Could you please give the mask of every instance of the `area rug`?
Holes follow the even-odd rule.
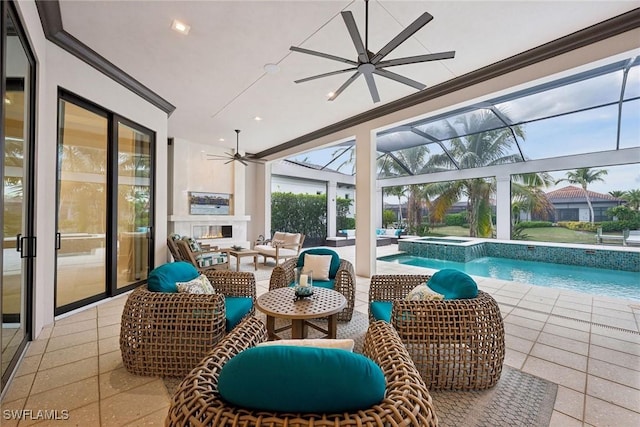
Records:
[[[538,377],[504,365],[501,377],[496,386],[489,390],[464,392],[446,391],[432,391],[431,395],[440,426],[445,427],[476,427],[549,426],[557,392],[557,385]],[[338,322],[337,337],[354,339],[354,350],[361,353],[365,334],[368,326],[368,318],[366,314],[354,311],[352,320],[348,322]],[[180,383],[179,379],[165,378],[164,383],[171,396]],[[309,327],[309,338],[320,337],[320,332]],[[276,319],[276,327],[284,326],[286,321],[281,319]],[[313,320],[320,326],[326,328],[326,320]],[[256,316],[265,322],[265,315],[256,310]],[[281,335],[286,339],[288,331],[283,331]]]

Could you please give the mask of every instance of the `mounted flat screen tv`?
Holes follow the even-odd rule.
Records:
[[[192,215],[231,215],[230,208],[231,194],[223,193],[193,192],[189,192],[189,213]]]

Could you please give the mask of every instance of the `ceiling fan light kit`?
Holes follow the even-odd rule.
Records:
[[[419,90],[425,89],[425,85],[417,81],[387,70],[388,67],[454,58],[456,51],[451,51],[406,57],[383,61],[385,57],[434,18],[433,16],[425,12],[383,47],[375,54],[368,49],[368,0],[365,0],[365,42],[363,42],[351,11],[343,11],[341,14],[356,50],[358,56],[356,61],[321,52],[293,46],[289,47],[291,51],[302,53],[349,64],[350,68],[334,71],[296,80],[295,83],[301,83],[321,78],[356,71],[343,84],[328,97],[328,101],[333,101],[350,85],[361,75],[363,75],[374,103],[380,102],[380,98],[374,78],[374,74],[409,86]]]
[[[207,154],[208,160],[226,160],[224,164],[228,164],[234,161],[239,162],[245,166],[249,163],[257,163],[261,164],[265,162],[264,160],[253,157],[253,155],[248,153],[241,155],[239,151],[239,133],[241,132],[239,129],[235,129],[236,135],[236,148],[235,152],[230,152],[225,155]]]

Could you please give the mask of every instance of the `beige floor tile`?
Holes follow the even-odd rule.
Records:
[[[626,331],[623,331],[606,327],[601,327],[594,324],[591,330],[593,335],[604,336],[614,339],[636,344],[640,345],[640,334],[630,333]]]
[[[591,334],[588,332],[566,327],[548,323],[543,327],[543,332],[549,334],[556,336],[567,338],[585,343],[589,343],[590,341]]]
[[[551,324],[553,325],[565,327],[585,332],[590,332],[591,328],[590,323],[572,319],[568,319],[551,315],[547,320],[547,324]]]
[[[524,327],[538,331],[541,331],[545,324],[546,323],[542,322],[522,317],[515,315],[512,313],[506,316],[504,320],[505,324],[508,323]]]
[[[530,356],[528,357],[522,370],[550,381],[577,391],[581,391],[585,390],[586,380],[586,373],[564,366],[551,362]]]
[[[168,407],[169,403],[169,397],[165,387],[160,378],[136,388],[115,395],[100,401],[101,427],[122,426],[147,416]]]
[[[126,425],[125,427],[131,427],[146,426],[144,427],[153,426],[164,426],[165,420],[167,416],[168,412],[169,406],[165,407],[144,417]]]
[[[516,306],[520,302],[520,298],[504,295],[497,294],[493,294],[494,299],[498,302],[498,303],[507,305]]]
[[[69,411],[67,421],[54,421],[50,423],[51,427],[57,427],[76,426],[80,427],[89,426],[100,426],[99,407],[99,402],[95,402],[88,405],[75,409]],[[37,426],[42,427],[49,424],[38,423]]]
[[[634,355],[640,356],[640,344],[632,343],[628,341],[622,340],[608,336],[594,334],[591,339],[591,344],[600,346],[601,347],[607,348]]]
[[[119,336],[114,336],[109,338],[101,339],[98,342],[99,354],[104,354],[119,350],[120,346],[119,345]]]
[[[615,382],[621,384],[638,389],[638,391],[640,397],[640,371],[619,366],[613,365],[604,361],[594,359],[590,359],[588,369],[589,374]],[[636,368],[640,369],[640,365]]]
[[[517,369],[522,369],[527,356],[527,354],[523,353],[507,348],[506,347],[505,354],[504,364],[508,365]]]
[[[543,302],[539,302],[522,299],[518,304],[519,308],[527,309],[539,311],[547,313],[550,313],[553,307],[553,303]]]
[[[602,427],[606,426],[617,427],[637,427],[640,417],[640,413],[632,411],[593,397],[587,395],[585,406],[585,417],[584,422],[594,426]]]
[[[629,318],[625,319],[614,317],[605,316],[596,314],[593,314],[591,321],[594,323],[601,324],[624,329],[636,332],[638,331],[638,326],[634,317],[629,315]]]
[[[510,323],[505,323],[505,332],[510,335],[531,341],[535,341],[538,337],[540,333],[539,331],[531,329]]]
[[[98,358],[95,356],[66,364],[50,369],[41,370],[37,372],[33,385],[31,393],[38,393],[53,389],[57,387],[76,382],[90,377],[97,376],[98,372]]]
[[[97,315],[97,310],[94,306],[86,309],[64,317],[57,318],[55,321],[55,325],[62,325],[84,321],[88,320],[92,320],[96,319]]]
[[[593,306],[593,296],[587,294],[572,292],[564,291],[563,289],[558,297],[558,302],[565,302],[584,305]]]
[[[547,333],[543,331],[538,338],[537,342],[543,344],[553,347],[561,349],[584,356],[588,355],[589,344],[585,342],[573,339],[555,335]]]
[[[99,339],[103,339],[112,337],[119,336],[120,332],[120,324],[115,324],[113,325],[106,326],[100,327],[98,329],[98,335]]]
[[[33,341],[28,344],[28,348],[25,353],[25,356],[31,356],[35,355],[42,354],[45,352],[48,342],[48,338],[46,339],[41,339],[34,341]]]
[[[50,337],[47,352],[63,349],[77,345],[88,343],[96,341],[98,336],[96,329],[92,329],[83,331],[66,335]]]
[[[592,310],[592,304],[582,304],[572,301],[568,301],[561,298],[557,298],[555,305],[556,307],[579,311],[590,313]]]
[[[21,399],[10,401],[4,401],[0,402],[0,409],[2,413],[0,416],[0,425],[3,427],[13,427],[18,426],[20,420],[23,414],[22,411],[26,402],[26,397]],[[4,411],[9,411],[8,413]]]
[[[98,318],[108,318],[116,316],[122,316],[123,306],[114,306],[104,309],[100,309],[98,312]]]
[[[35,377],[35,373],[32,373],[18,377],[14,377],[10,384],[6,387],[8,387],[3,399],[9,402],[28,397]]]
[[[617,405],[636,412],[640,413],[640,392],[638,389],[632,388],[601,378],[589,375],[587,379],[587,383],[586,394]]]
[[[52,333],[54,324],[53,323],[51,324],[46,326],[42,328],[42,329],[38,334],[36,338],[38,340],[45,340],[49,338],[50,338],[51,334]]]
[[[51,368],[91,357],[97,356],[97,343],[95,341],[50,352],[46,352],[43,357],[41,362],[40,369],[51,369]]]
[[[98,361],[99,369],[99,373],[102,374],[123,367],[122,360],[121,352],[119,350],[99,355],[99,363]]]
[[[34,373],[38,370],[43,354],[38,354],[33,356],[25,357],[20,361],[15,376],[20,376]]]
[[[97,323],[95,319],[86,320],[77,322],[58,325],[58,324],[55,325],[51,334],[51,337],[54,337],[71,334],[88,330],[97,328]]]
[[[554,410],[552,414],[550,422],[548,427],[582,427],[583,425],[581,421],[577,419],[571,417],[555,410]]]
[[[139,376],[131,374],[123,367],[105,373],[100,375],[99,381],[101,398],[108,397],[140,386],[158,380],[154,377]]]
[[[25,408],[46,408],[52,410],[71,410],[82,407],[99,400],[98,383],[98,378],[95,376],[77,382],[62,386],[52,390],[48,390],[42,393],[29,395]]]
[[[582,311],[555,306],[551,313],[556,315],[568,317],[572,319],[582,320],[587,322],[591,320],[591,313]]]
[[[558,386],[558,390],[554,407],[554,409],[573,418],[581,420],[583,415],[584,409],[585,394],[562,386]]]
[[[613,365],[627,367],[625,368],[636,370],[640,365],[640,357],[633,355],[595,345],[591,345],[589,355],[592,358],[613,364]]]
[[[532,356],[564,366],[580,371],[586,372],[587,368],[587,357],[582,355],[563,350],[559,348],[549,346],[538,342],[533,347],[531,353]]]
[[[119,325],[121,321],[121,314],[119,315],[115,315],[103,317],[98,317],[97,323],[98,327],[104,327],[114,325]]]
[[[506,348],[527,354],[530,352],[534,344],[534,340],[529,340],[512,335],[508,334],[505,334],[505,344]]]

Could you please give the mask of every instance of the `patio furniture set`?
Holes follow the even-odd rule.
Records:
[[[379,397],[364,406],[314,410],[298,411],[295,402],[271,402],[282,381],[290,387],[302,386],[299,396],[304,399],[305,391],[312,387],[315,396],[323,396],[324,384],[298,384],[296,366],[309,360],[331,360],[323,356],[307,356],[307,352],[324,352],[329,350],[276,345],[275,356],[263,349],[262,342],[277,339],[284,330],[291,329],[292,339],[305,339],[309,327],[321,330],[330,340],[336,337],[337,321],[351,321],[355,295],[355,277],[352,264],[329,249],[315,247],[274,267],[268,292],[256,298],[254,274],[208,269],[202,270],[216,292],[212,294],[196,294],[180,292],[151,292],[158,277],[165,279],[173,273],[150,274],[150,285],[138,287],[128,298],[122,316],[120,344],[124,367],[135,375],[184,377],[173,397],[165,425],[265,426],[425,426],[438,425],[429,390],[481,390],[494,386],[500,377],[504,355],[504,328],[498,305],[492,297],[480,290],[474,298],[437,301],[410,301],[405,298],[417,286],[429,281],[430,276],[409,275],[373,276],[370,289],[370,323],[364,339],[363,354],[383,379]],[[292,357],[295,362],[282,371],[276,384],[260,384],[262,372],[277,370],[261,367],[256,376],[244,380],[243,390],[269,390],[269,404],[233,402],[224,374],[247,362],[253,352],[260,354],[260,364],[278,363],[278,358]],[[295,269],[311,263],[309,256],[329,257],[333,267],[326,280],[314,280],[313,296],[297,301],[294,294]],[[346,380],[350,373],[336,373],[342,384],[329,391],[326,399],[318,398],[320,408],[333,408],[335,388],[356,387],[358,380]],[[254,307],[267,314],[266,324],[253,316]],[[275,328],[276,318],[291,320],[291,325]],[[327,318],[327,330],[308,320]],[[191,270],[184,270],[189,278],[202,273],[188,263]],[[356,353],[349,356],[333,352],[327,354],[350,358],[363,357]],[[357,389],[376,390],[375,386],[359,385]],[[238,311],[236,300],[247,300]],[[238,372],[253,372],[251,364]],[[380,306],[388,311],[380,320]],[[368,374],[359,376],[355,377],[376,378]]]

